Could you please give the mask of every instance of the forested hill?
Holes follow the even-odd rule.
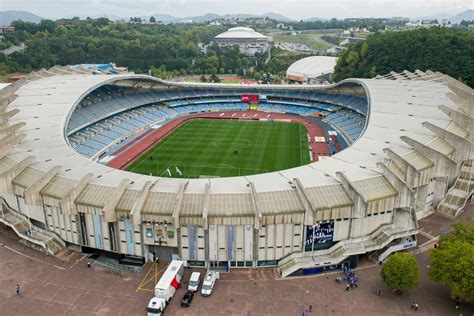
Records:
[[[284,76],[286,70],[290,64],[305,56],[301,54],[286,52],[276,48],[272,50],[271,59],[267,64],[267,54],[260,54],[253,58],[247,58],[236,48],[220,48],[215,45],[208,45],[204,53],[199,47],[198,43],[209,44],[214,36],[226,30],[226,26],[194,25],[189,24],[165,25],[122,23],[114,23],[105,18],[81,20],[77,18],[54,21],[43,20],[38,24],[16,21],[11,24],[16,28],[15,32],[4,34],[5,38],[0,44],[0,50],[13,45],[25,44],[29,48],[6,56],[0,53],[0,77],[19,72],[24,73],[52,66],[85,63],[106,63],[113,62],[120,66],[125,66],[137,73],[150,73],[161,78],[194,74],[237,74],[259,79],[266,73],[272,74],[275,80]]]
[[[13,44],[25,43],[28,47],[25,51],[13,54],[4,61],[10,71],[28,72],[34,69],[46,68],[58,64],[62,65],[84,63],[104,63],[113,62],[121,66],[127,66],[131,69],[138,72],[146,71],[153,66],[158,67],[162,66],[169,70],[181,69],[190,67],[193,59],[202,64],[208,63],[207,56],[201,56],[197,43],[201,42],[208,43],[216,35],[223,31],[223,27],[199,26],[183,26],[115,24],[105,18],[83,20],[75,19],[54,21],[44,20],[37,24],[19,21],[11,23],[17,29],[12,33],[5,34],[5,40]],[[0,66],[2,61],[0,55]]]
[[[438,27],[433,27],[429,29],[420,29],[407,31],[378,33],[371,36],[364,42],[359,42],[349,47],[349,49],[341,55],[335,68],[334,79],[336,81],[352,77],[362,77],[369,78],[379,74],[386,74],[392,71],[399,72],[405,70],[413,71],[417,69],[439,71],[461,80],[470,86],[474,88],[474,30],[466,30]]]

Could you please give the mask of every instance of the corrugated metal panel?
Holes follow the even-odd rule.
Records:
[[[209,216],[234,216],[253,215],[254,213],[252,202],[250,194],[209,194],[209,210],[208,212]]]
[[[279,191],[271,192],[257,193],[257,199],[261,209],[262,214],[283,214],[299,212],[304,211],[304,208],[299,199],[295,190],[287,190],[285,191]]]
[[[404,172],[398,166],[395,162],[391,161],[388,168],[396,175],[401,179],[404,180],[406,179],[406,176]]]
[[[92,184],[88,184],[82,191],[79,195],[75,201],[75,203],[98,207],[100,208],[104,206],[107,201],[112,197],[115,192],[116,188]]]
[[[142,210],[142,214],[166,214],[171,215],[173,210],[174,205],[176,198],[176,193],[152,192],[150,192],[147,198],[144,206]]]
[[[43,172],[30,167],[28,167],[23,170],[19,175],[12,180],[12,184],[13,183],[20,186],[25,188],[29,186],[40,179],[44,174]]]
[[[45,195],[60,199],[62,199],[77,183],[77,181],[76,181],[59,176],[56,176],[44,186],[40,192],[43,195]]]
[[[446,130],[459,136],[463,138],[465,138],[467,137],[469,133],[464,127],[460,126],[457,122],[453,121],[446,129]]]
[[[436,138],[426,144],[426,146],[427,146],[447,156],[450,156],[455,150],[453,146],[452,146],[447,142],[443,139],[439,137],[436,137]]]
[[[434,165],[433,162],[415,150],[401,156],[402,157],[411,165],[417,170],[420,171],[431,167]]]
[[[305,188],[309,199],[310,199],[316,209],[324,209],[340,207],[348,206],[353,205],[353,202],[348,195],[341,184],[334,185],[324,186],[319,187]]]
[[[2,173],[7,171],[13,167],[16,163],[15,161],[7,157],[3,157],[5,158],[0,159],[0,173]]]
[[[204,194],[184,194],[184,196],[181,210],[180,211],[180,216],[202,216],[204,198]]]
[[[123,194],[117,205],[116,210],[119,211],[125,212],[129,212],[131,211],[134,204],[138,197],[141,192],[136,190],[126,189]]]
[[[372,201],[380,199],[394,196],[398,194],[392,185],[386,180],[384,176],[377,176],[379,177],[374,177],[356,181],[352,182],[352,184],[356,189],[362,196],[366,201]]]

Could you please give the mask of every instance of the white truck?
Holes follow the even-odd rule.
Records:
[[[149,302],[147,309],[147,316],[161,316],[167,304],[174,294],[175,294],[176,290],[180,285],[183,277],[184,267],[184,262],[179,260],[172,260],[168,267],[158,282],[155,287],[155,296]]]
[[[196,292],[198,289],[200,282],[200,272],[193,272],[188,283],[188,290],[191,291]]]
[[[201,291],[201,294],[204,296],[210,296],[214,287],[215,283],[219,278],[219,272],[213,271],[208,271],[204,279],[203,284]]]

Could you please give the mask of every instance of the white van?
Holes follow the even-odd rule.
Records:
[[[201,294],[204,296],[210,296],[212,292],[214,286],[217,279],[219,279],[219,272],[213,271],[208,271],[203,282],[203,285],[201,290]]]
[[[198,272],[193,272],[188,283],[188,290],[191,291],[196,292],[198,289],[200,282],[200,273]]]

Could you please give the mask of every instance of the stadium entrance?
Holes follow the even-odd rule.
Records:
[[[214,269],[221,269],[227,271],[228,271],[232,268],[254,268],[253,261],[210,261],[209,264],[209,268]]]
[[[179,256],[178,248],[174,247],[158,246],[153,245],[149,245],[148,248],[149,253],[152,255],[154,260],[156,260],[168,262],[172,261],[176,256]]]

